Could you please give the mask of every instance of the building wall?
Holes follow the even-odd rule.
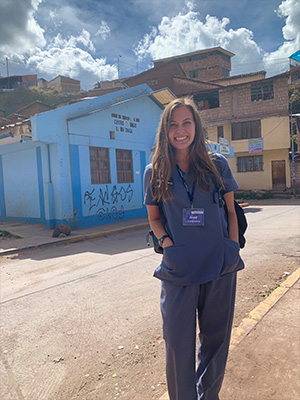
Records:
[[[18,143],[14,145],[6,147],[5,151],[1,148],[3,187],[4,189],[2,201],[4,206],[2,212],[5,210],[5,215],[7,218],[14,217],[32,220],[41,218],[43,210],[41,206],[40,188],[41,182],[41,177],[38,171],[41,166],[41,158],[40,147],[34,147]]]
[[[146,215],[143,200],[142,184],[144,167],[150,160],[150,149],[153,145],[161,111],[157,107],[149,98],[144,98],[137,102],[131,102],[94,113],[91,115],[70,121],[68,125],[70,135],[73,195],[74,195],[74,208],[76,212],[76,220],[80,227],[102,223],[109,223],[120,220],[140,217]],[[105,184],[91,184],[89,146],[109,148],[111,183]],[[132,151],[133,169],[133,182],[123,183],[117,183],[116,158],[116,149],[126,149]],[[125,129],[127,124],[129,132],[119,130],[121,126]],[[114,139],[110,139],[110,132],[114,132]],[[123,117],[130,118],[131,122],[122,118]],[[130,127],[130,123],[135,124],[135,127]],[[138,118],[139,122],[132,122]],[[118,123],[124,122],[123,126]]]
[[[254,82],[265,78],[266,72],[264,71],[260,71],[262,72],[245,74],[244,75],[228,77],[228,79],[222,78],[220,79],[215,81],[214,83],[219,84],[223,86],[229,86],[250,82]]]
[[[150,161],[150,155],[162,110],[152,99],[152,91],[146,84],[135,88],[130,88],[121,92],[87,100],[36,115],[31,118],[32,139],[27,142],[11,138],[12,142],[0,143],[0,220],[20,220],[26,222],[44,222],[48,228],[53,228],[63,222],[70,224],[73,228],[79,228],[146,216],[146,209],[143,203],[142,180],[145,167]],[[91,184],[89,146],[108,147],[110,155],[111,183],[102,185]],[[116,149],[127,149],[132,152],[133,166],[133,182],[119,184],[117,180],[116,161]]]
[[[281,161],[285,161],[286,187],[290,188],[290,172],[289,153],[288,149],[283,149],[279,150],[264,151],[262,154],[263,158],[263,171],[241,172],[237,172],[237,162],[236,157],[232,159],[228,159],[229,164],[231,169],[238,184],[240,190],[273,190],[272,179],[272,162],[277,160]],[[249,155],[249,153],[239,153],[238,156],[244,157]]]
[[[37,115],[31,118],[32,132],[32,142],[0,146],[0,154],[5,153],[10,146],[15,157],[20,158],[24,157],[16,152],[38,147],[39,156],[29,164],[32,173],[38,176],[28,187],[36,186],[34,198],[38,197],[39,201],[34,203],[35,210],[31,217],[25,213],[16,219],[30,218],[30,222],[37,220],[46,223],[47,228],[52,228],[63,222],[67,222],[74,228],[79,228],[146,216],[146,210],[143,204],[142,181],[145,165],[150,162],[150,156],[162,109],[149,97],[152,92],[146,84],[138,87],[127,89],[121,92],[87,100]],[[111,184],[91,185],[89,146],[108,147],[110,152]],[[134,178],[133,182],[122,184],[117,182],[115,149],[127,149],[132,151]],[[0,192],[0,201],[6,196],[5,186],[9,185],[9,180],[5,180],[4,191]],[[1,156],[0,167],[6,175],[7,166]],[[1,206],[1,219],[7,219],[6,210]],[[40,166],[37,170],[32,171],[35,164]],[[130,126],[130,122],[134,122],[137,126]],[[31,199],[27,196],[24,200]]]
[[[282,115],[281,116],[288,115],[288,101],[287,76],[282,76],[273,80],[274,94],[274,98],[269,100],[251,101],[251,83],[244,84],[227,87],[219,90],[219,107],[203,111],[202,116],[206,123],[210,125],[225,123],[231,121],[243,121],[255,119],[261,119],[270,116]]]
[[[173,91],[173,75],[185,76],[177,61],[175,59],[174,61],[170,61],[154,68],[148,70],[142,73],[124,80],[124,83],[131,87],[145,83],[154,90],[158,90],[164,88],[168,88]]]
[[[67,93],[78,92],[80,91],[80,81],[75,80],[70,78],[58,76],[46,84],[46,87],[50,89],[56,90],[59,92]]]
[[[229,160],[234,176],[242,190],[272,190],[272,160],[284,160],[286,168],[286,187],[290,188],[289,146],[289,137],[288,133],[289,127],[289,122],[288,117],[275,117],[262,120],[261,123],[262,131],[262,137],[264,140],[264,149],[263,153],[249,153],[249,144],[248,139],[240,140],[231,140],[231,124],[227,124],[223,125],[224,138],[229,140],[230,146],[234,147],[234,158]],[[237,172],[237,157],[244,157],[254,155],[262,155],[263,157],[263,171],[241,172]],[[208,135],[209,139],[217,142],[217,126],[208,127]]]
[[[224,77],[222,70],[223,67],[229,71],[231,70],[231,65],[230,61],[224,60],[218,53],[213,55],[208,55],[207,57],[196,60],[183,62],[179,59],[180,64],[182,68],[185,72],[188,77],[189,75],[189,71],[194,70],[198,70],[198,75],[197,79],[204,80],[208,81]]]

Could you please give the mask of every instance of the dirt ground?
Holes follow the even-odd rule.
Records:
[[[13,317],[13,313],[20,307],[24,289],[20,287],[20,299],[11,301],[13,305],[10,309],[4,301],[5,316],[15,320],[10,332],[8,328],[1,340],[2,377],[1,387],[11,387],[2,393],[2,400],[100,400],[113,399],[134,400],[157,400],[167,391],[164,370],[164,342],[162,338],[161,322],[159,310],[159,286],[156,282],[151,288],[141,287],[124,287],[124,291],[131,291],[131,296],[125,295],[119,287],[114,295],[118,298],[118,313],[114,312],[114,303],[110,304],[111,309],[104,309],[101,317],[101,305],[92,307],[86,306],[82,308],[74,290],[67,289],[62,284],[59,290],[66,290],[65,296],[72,297],[70,304],[61,304],[65,311],[58,317],[53,316],[51,327],[43,323],[44,316],[40,314],[36,321],[26,322],[26,316]],[[286,205],[269,205],[261,202],[248,205],[247,216],[249,224],[246,247],[241,252],[247,268],[239,273],[234,326],[238,326],[244,317],[279,285],[290,274],[298,268],[300,255],[296,238],[299,233],[299,215],[293,203]],[[34,310],[43,300],[45,308],[50,310],[56,293],[45,295],[46,290],[36,288],[36,296],[26,306]],[[147,249],[139,253],[144,263],[143,275],[141,280],[151,276],[153,267],[159,258]],[[34,334],[27,335],[27,344],[21,343],[16,329],[24,330],[27,323],[37,329],[39,340]],[[19,261],[14,256],[6,256],[1,263],[3,271],[7,272],[11,266]],[[77,314],[75,327],[65,322],[68,315]],[[116,270],[116,280],[126,283],[125,276]],[[109,295],[103,287],[98,288],[106,299]],[[97,297],[97,288],[87,295]],[[84,279],[96,279],[96,275],[92,273]],[[23,347],[17,357],[16,350],[22,345]],[[144,235],[142,231],[135,233],[139,236]],[[21,257],[26,260],[26,251]],[[92,258],[88,264],[96,262]],[[47,250],[34,250],[40,253]],[[57,272],[61,266],[56,265]],[[31,279],[39,279],[33,275]],[[72,264],[74,269],[78,264]],[[133,304],[134,298],[138,304]]]

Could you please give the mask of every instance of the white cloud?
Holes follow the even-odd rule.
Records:
[[[253,33],[244,27],[236,30],[226,28],[230,21],[228,18],[219,19],[213,16],[207,15],[204,23],[201,22],[199,13],[191,11],[184,13],[180,13],[172,19],[164,16],[158,28],[153,27],[151,33],[145,35],[134,50],[141,60],[149,55],[154,59],[169,57],[203,49],[220,46],[232,52],[237,55],[232,60],[232,65],[234,70],[236,59],[239,64],[246,64],[262,58],[262,51],[253,39]]]
[[[0,5],[0,35],[1,39],[0,46],[0,52],[2,55],[9,56],[17,52],[22,52],[29,51],[38,46],[44,46],[46,42],[44,36],[44,31],[36,21],[33,16],[42,0],[16,0],[12,1],[8,0],[1,0]]]
[[[34,17],[41,0],[1,0],[0,9],[0,32],[1,36],[0,49],[0,57],[8,57],[12,65],[23,66],[30,72],[41,73],[45,78],[45,75],[51,78],[60,75],[65,75],[85,81],[91,86],[98,80],[109,80],[118,78],[118,70],[116,65],[106,64],[106,57],[93,57],[92,55],[96,50],[90,34],[87,29],[82,29],[80,33],[76,35],[63,36],[62,31],[46,42],[43,29],[37,22]],[[108,26],[103,20],[97,33],[104,39],[109,36],[110,31]],[[59,13],[55,10],[51,10],[49,17],[56,21],[55,25],[57,28],[63,23],[58,20]],[[71,7],[63,10],[74,19],[74,13]],[[13,15],[8,25],[4,19],[4,15]],[[48,28],[46,38],[50,32]]]
[[[92,42],[90,39],[90,35],[87,31],[83,30],[81,34],[77,37],[73,36],[67,39],[63,39],[59,34],[48,44],[46,49],[36,49],[36,51],[27,58],[26,65],[32,69],[34,68],[39,72],[54,76],[57,75],[66,75],[74,78],[78,78],[82,74],[86,73],[92,75],[90,78],[97,80],[107,80],[116,79],[118,75],[117,66],[106,64],[106,58],[93,58],[89,52],[78,46],[85,47],[90,50],[94,51],[94,47]]]
[[[105,21],[101,21],[101,24],[99,29],[96,33],[95,35],[98,36],[98,35],[101,36],[102,39],[105,40],[110,36],[110,29],[106,22]]]
[[[71,47],[72,48],[80,47],[81,46],[86,48],[92,52],[94,52],[95,48],[93,43],[90,38],[90,33],[84,29],[83,29],[81,33],[81,34],[76,37],[72,35],[67,39],[63,39],[60,33],[47,45],[48,48],[53,46],[54,47],[67,48]]]
[[[286,41],[276,52],[266,55],[254,40],[252,31],[244,27],[235,30],[228,27],[230,20],[225,17],[220,20],[216,17],[207,15],[204,23],[200,19],[200,14],[191,10],[193,3],[186,2],[186,6],[189,7],[189,11],[180,13],[173,18],[163,17],[158,27],[153,27],[150,33],[146,34],[134,49],[135,54],[139,57],[140,60],[150,56],[153,60],[163,58],[174,56],[198,50],[219,46],[230,51],[236,55],[232,59],[232,75],[257,71],[266,68],[270,75],[283,72],[279,70],[279,64],[274,64],[276,58],[284,59],[284,63],[281,64],[281,68],[288,69],[288,56],[299,48],[300,22],[300,4],[299,0],[284,0],[279,7],[279,16],[286,18],[286,24],[283,30],[283,34]]]
[[[300,50],[300,4],[299,0],[287,0],[282,2],[277,11],[278,15],[283,18],[286,18],[286,23],[282,30],[285,41],[277,50],[271,53],[265,53],[263,60],[266,69],[271,72],[272,75],[276,73],[284,72],[288,67],[288,57],[294,53],[295,51]]]

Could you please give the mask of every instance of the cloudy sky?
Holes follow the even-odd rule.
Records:
[[[1,76],[7,76],[7,57],[9,75],[37,73],[39,78],[51,79],[58,75],[69,76],[80,80],[82,89],[87,90],[92,88],[97,81],[114,79],[134,75],[150,68],[153,60],[208,48],[220,46],[234,53],[231,76],[263,70],[270,76],[283,72],[288,69],[288,57],[300,48],[300,0],[0,0],[0,68]]]

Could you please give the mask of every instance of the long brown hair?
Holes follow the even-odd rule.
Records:
[[[195,125],[195,137],[189,148],[190,167],[189,170],[198,187],[201,186],[204,190],[208,191],[211,184],[211,174],[213,173],[220,185],[224,187],[216,168],[210,157],[204,130],[197,107],[192,99],[188,97],[182,97],[174,100],[167,105],[162,114],[156,138],[156,143],[155,152],[152,161],[152,174],[150,186],[153,197],[156,201],[165,200],[172,197],[169,182],[171,178],[173,169],[176,165],[175,151],[169,140],[168,135],[172,114],[175,109],[179,107],[187,106],[191,111]]]

